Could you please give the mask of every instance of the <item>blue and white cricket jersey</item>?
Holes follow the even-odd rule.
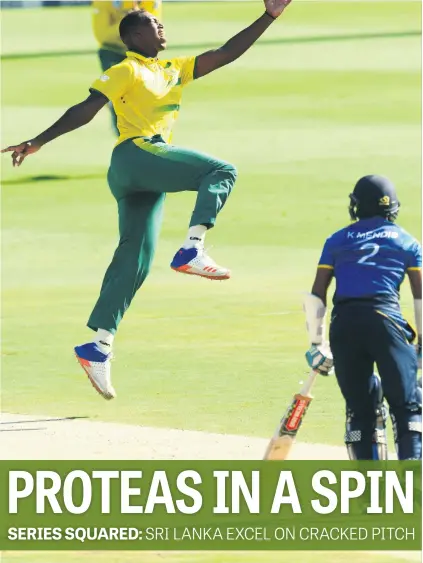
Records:
[[[422,263],[422,254],[421,245],[408,233],[396,224],[379,216],[366,219],[362,219],[336,232],[326,240],[318,267],[332,269],[336,280],[336,289],[334,297],[335,306],[344,302],[360,300],[365,304],[393,313],[397,318],[400,314],[399,305],[399,290],[407,271],[421,269]]]

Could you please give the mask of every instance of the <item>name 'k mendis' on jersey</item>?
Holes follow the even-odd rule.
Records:
[[[394,223],[380,216],[376,216],[368,219],[362,219],[335,233],[326,240],[318,267],[323,268],[333,269],[336,282],[336,289],[334,297],[334,305],[338,304],[344,301],[362,299],[379,306],[384,303],[399,310],[399,288],[404,279],[407,270],[420,269],[422,265],[422,256],[421,245],[406,231]]]

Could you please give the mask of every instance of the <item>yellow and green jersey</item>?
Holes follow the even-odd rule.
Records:
[[[94,0],[92,3],[92,23],[94,35],[100,46],[105,49],[125,53],[126,48],[122,42],[119,35],[119,25],[124,16],[136,5],[152,14],[161,20],[162,14],[162,0],[145,0],[137,2],[129,0]]]
[[[146,57],[132,51],[128,51],[126,59],[121,63],[111,67],[98,79],[92,84],[91,89],[99,92],[106,96],[112,103],[117,117],[117,125],[119,132],[118,144],[129,138],[138,137],[151,137],[155,135],[161,135],[166,142],[170,142],[172,134],[172,128],[178,116],[182,95],[183,87],[194,79],[195,57],[183,57],[167,60],[161,60]]]

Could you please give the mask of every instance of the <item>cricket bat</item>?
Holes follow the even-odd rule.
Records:
[[[310,392],[314,384],[318,373],[312,370],[299,393],[294,396],[291,404],[280,422],[278,427],[267,448],[263,460],[286,460],[293,445],[298,431],[302,423],[304,417],[313,398]]]

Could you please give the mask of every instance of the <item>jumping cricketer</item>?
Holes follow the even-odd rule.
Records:
[[[221,47],[196,56],[159,60],[156,55],[167,47],[163,24],[150,13],[138,10],[128,13],[119,24],[120,36],[128,50],[124,61],[112,67],[93,83],[88,98],[69,109],[55,124],[33,139],[6,148],[1,152],[12,151],[13,166],[20,166],[27,156],[34,153],[47,143],[90,122],[103,106],[111,102],[116,113],[119,137],[112,154],[108,175],[109,186],[118,205],[120,240],[110,265],[106,272],[98,300],[88,320],[88,326],[96,332],[95,340],[74,348],[77,358],[96,390],[106,399],[112,399],[116,394],[111,382],[111,361],[113,340],[119,324],[134,296],[148,275],[153,258],[161,223],[163,206],[166,192],[197,191],[196,202],[185,241],[172,260],[171,267],[175,271],[216,280],[227,280],[230,276],[230,271],[214,262],[203,249],[206,231],[214,226],[217,217],[231,192],[236,179],[236,170],[233,165],[215,158],[171,144],[172,129],[179,112],[183,88],[190,83],[234,61],[249,49],[283,12],[292,0],[264,0],[265,12],[248,27],[236,35]]]
[[[311,347],[305,356],[310,366],[327,376],[332,364],[332,355],[337,380],[346,403],[347,419],[345,441],[351,459],[372,460],[372,437],[375,427],[375,414],[374,403],[369,392],[369,383],[376,363],[391,416],[398,459],[421,459],[422,449],[421,435],[422,427],[421,393],[417,381],[418,359],[421,365],[422,319],[422,253],[420,244],[409,234],[395,223],[400,206],[394,185],[384,177],[373,175],[360,178],[350,197],[350,217],[355,222],[326,239],[311,292],[306,296],[304,304]],[[417,335],[402,315],[399,302],[399,290],[406,274],[408,275],[414,300],[415,320],[418,333],[417,348],[412,343]],[[326,310],[327,290],[333,277],[337,281],[329,333],[330,347],[324,343],[324,325]]]

